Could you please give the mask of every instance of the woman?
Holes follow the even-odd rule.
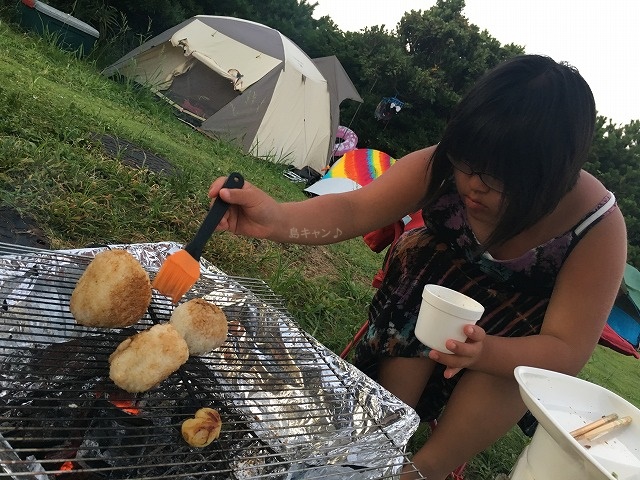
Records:
[[[403,235],[393,248],[384,281],[371,304],[368,333],[357,347],[354,363],[419,412],[423,419],[439,418],[439,426],[412,459],[423,477],[444,480],[448,473],[505,434],[526,412],[513,373],[515,366],[528,365],[575,375],[588,360],[598,340],[620,285],[626,260],[626,228],[614,197],[597,179],[582,169],[593,137],[596,111],[591,90],[576,70],[542,55],[522,55],[504,62],[483,76],[454,109],[439,144],[408,154],[370,185],[348,193],[322,196],[300,202],[280,204],[249,183],[241,190],[220,189],[224,179],[214,181],[208,195],[219,196],[233,206],[218,228],[239,234],[291,243],[322,244],[356,237],[391,223],[421,208],[426,226]],[[466,342],[448,341],[446,347],[454,353],[435,352],[418,342],[413,333],[424,284],[437,283],[465,293],[482,303],[486,310],[478,324],[465,326]],[[418,472],[405,472],[402,479],[419,478]]]

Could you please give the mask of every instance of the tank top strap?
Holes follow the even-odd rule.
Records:
[[[616,198],[612,192],[608,192],[608,195],[604,197],[598,207],[583,220],[579,224],[574,227],[573,231],[576,236],[579,237],[591,226],[613,209],[616,203]]]

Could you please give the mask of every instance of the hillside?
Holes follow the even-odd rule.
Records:
[[[2,203],[35,220],[53,248],[81,247],[92,243],[133,243],[171,240],[186,243],[197,229],[208,208],[207,188],[214,179],[231,171],[238,171],[279,200],[294,201],[306,198],[301,184],[292,183],[282,175],[287,167],[244,155],[232,145],[212,140],[179,121],[169,107],[146,92],[102,77],[93,65],[82,62],[42,40],[16,31],[6,24],[0,24],[0,33],[4,41],[0,52],[0,71],[4,80],[0,88],[0,146]],[[358,239],[328,247],[300,247],[237,237],[224,233],[215,235],[206,248],[203,256],[228,273],[264,279],[287,300],[290,310],[306,328],[336,350],[358,329],[371,294],[370,281],[382,259]]]

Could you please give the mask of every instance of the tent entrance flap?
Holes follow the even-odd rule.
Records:
[[[192,55],[211,69],[232,83],[235,89],[241,92],[259,80],[267,73],[279,65],[281,61],[229,37],[198,20],[194,20],[186,26],[174,33],[171,38],[172,45],[182,47],[186,56]]]

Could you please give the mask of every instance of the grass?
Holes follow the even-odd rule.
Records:
[[[3,81],[0,85],[0,145],[2,201],[35,218],[50,239],[54,248],[80,247],[97,242],[129,243],[173,240],[186,243],[196,230],[208,207],[207,187],[217,177],[234,169],[281,201],[303,200],[305,196],[300,185],[289,182],[283,176],[286,167],[246,156],[231,144],[214,141],[178,121],[169,107],[142,90],[101,77],[93,65],[82,62],[45,41],[18,33],[5,23],[0,26],[4,42],[0,50]],[[220,234],[207,244],[204,256],[229,273],[266,279],[277,293],[287,294],[288,306],[305,327],[336,350],[341,339],[358,329],[343,322],[346,315],[360,320],[372,291],[368,281],[378,268],[379,258],[358,239],[325,248],[284,245]],[[95,136],[105,134],[121,137],[168,160],[177,170],[177,174],[170,176],[128,167],[108,156]]]
[[[94,64],[81,61],[42,39],[21,33],[6,22],[0,22],[0,130],[0,202],[34,218],[49,238],[53,248],[74,248],[96,243],[133,243],[171,240],[186,243],[197,228],[208,207],[207,189],[212,180],[234,169],[281,201],[304,200],[303,187],[283,178],[284,166],[252,158],[229,144],[209,139],[175,119],[170,108],[156,100],[153,96],[126,83],[118,83],[102,77]],[[285,299],[288,310],[301,326],[338,354],[363,323],[373,290],[369,283],[382,262],[382,255],[371,252],[360,238],[325,247],[305,247],[237,237],[226,233],[215,235],[204,250],[204,257],[229,274],[260,278]],[[614,391],[639,407],[638,361],[599,346],[580,376]],[[465,477],[469,480],[486,479],[508,472],[528,440],[516,428],[491,448],[476,457],[469,465]],[[107,155],[96,137],[105,134],[123,138],[168,160],[177,169],[173,176],[131,167]],[[410,446],[418,447],[429,431],[423,426]]]

